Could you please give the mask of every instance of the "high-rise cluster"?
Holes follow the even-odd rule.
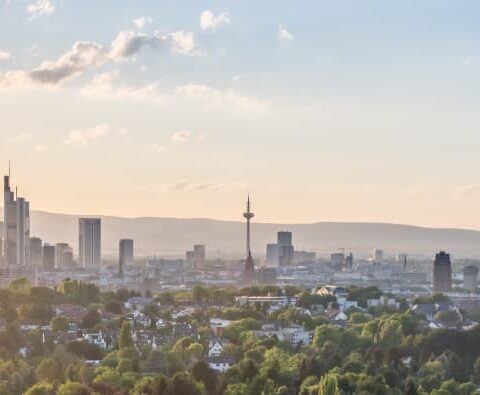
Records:
[[[10,170],[8,175],[4,176],[4,220],[3,231],[4,249],[3,247],[4,261],[8,265],[28,266],[30,257],[30,215],[29,202],[24,198],[20,197],[11,190],[10,181]]]

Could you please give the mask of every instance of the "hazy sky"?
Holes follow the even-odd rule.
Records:
[[[480,2],[473,0],[330,1],[316,0],[225,0],[221,1],[175,0],[0,0],[0,158],[3,164],[12,159],[14,181],[36,209],[60,212],[138,216],[208,217],[240,220],[246,193],[250,191],[258,221],[309,222],[330,220],[395,222],[437,226],[480,228]]]

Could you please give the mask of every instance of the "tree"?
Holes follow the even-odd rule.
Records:
[[[192,297],[195,302],[200,303],[207,303],[210,297],[210,291],[209,289],[199,285],[195,285],[192,291]]]
[[[20,278],[13,280],[9,285],[9,289],[15,294],[24,296],[28,296],[30,293],[31,286],[29,282],[26,278]]]
[[[146,305],[143,310],[143,313],[149,317],[149,318],[154,319],[158,317],[159,313],[159,308],[158,304],[154,303],[153,303]]]
[[[123,312],[123,304],[117,301],[109,301],[105,306],[105,310],[108,312],[115,314],[122,314]]]
[[[197,343],[191,343],[185,351],[185,357],[188,362],[193,361],[199,360],[202,357],[203,353],[203,347],[201,344]]]
[[[160,293],[155,299],[155,301],[157,301],[162,305],[170,305],[174,303],[175,302],[175,298],[173,294],[174,293],[168,292],[162,292],[164,293]]]
[[[414,382],[411,378],[409,378],[406,383],[405,391],[405,395],[418,395],[418,392],[416,386]]]
[[[91,392],[88,387],[87,387],[82,384],[74,382],[68,382],[66,383],[61,385],[57,391],[57,395],[89,395],[92,393]]]
[[[134,347],[133,346],[133,342],[130,324],[126,321],[123,321],[119,336],[119,346],[121,349]]]
[[[460,322],[461,318],[457,312],[455,311],[448,310],[444,310],[439,312],[435,315],[435,319],[440,322],[440,323],[446,327],[453,327],[457,326]]]
[[[95,309],[90,309],[84,317],[82,321],[81,326],[83,328],[90,329],[94,328],[97,324],[101,322],[101,316],[99,312]]]
[[[45,383],[37,383],[28,389],[25,393],[25,395],[54,395],[55,393],[53,386],[49,384]]]
[[[101,349],[97,345],[84,341],[71,341],[66,344],[66,350],[70,353],[76,356],[90,360],[98,360],[102,359],[103,353]]]
[[[62,381],[62,367],[56,359],[48,358],[50,359],[45,359],[40,362],[36,369],[36,374],[39,379],[48,382]]]
[[[118,361],[118,363],[116,369],[119,373],[123,373],[133,371],[134,369],[132,361],[129,359],[123,358]]]
[[[229,384],[224,392],[224,395],[246,395],[248,386],[246,384],[242,383],[236,383],[234,384]]]
[[[473,368],[473,373],[471,377],[472,382],[473,382],[478,385],[480,385],[480,357],[478,357],[475,362]]]
[[[106,367],[101,367],[96,369],[97,374],[94,380],[94,384],[95,383],[107,384],[117,388],[120,388],[122,384],[121,376],[119,372],[110,368]]]
[[[217,375],[213,369],[211,369],[207,363],[203,361],[199,361],[193,366],[192,371],[194,378],[198,381],[203,383],[208,393],[212,395],[216,394],[218,384],[218,380]]]
[[[173,378],[170,386],[170,390],[172,394],[193,395],[202,395],[200,387],[190,375],[184,372],[176,373]]]
[[[321,395],[338,395],[340,394],[338,386],[338,381],[336,377],[332,374],[326,374],[321,378],[319,386],[319,390],[318,394]]]
[[[50,323],[53,332],[67,332],[69,328],[69,322],[67,318],[63,316],[57,316],[52,319]]]

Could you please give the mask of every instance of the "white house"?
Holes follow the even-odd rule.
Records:
[[[208,355],[210,357],[218,357],[222,354],[224,347],[228,342],[225,340],[219,338],[215,338],[215,339],[210,340],[209,344]]]
[[[107,345],[105,340],[101,331],[97,333],[86,333],[83,338],[86,341],[97,346],[102,349],[106,349]]]
[[[213,369],[219,372],[223,373],[234,365],[234,363],[233,359],[224,357],[207,357],[207,362],[211,369]]]

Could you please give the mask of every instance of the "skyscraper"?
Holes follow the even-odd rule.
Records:
[[[30,265],[36,267],[40,267],[42,264],[43,249],[42,240],[39,238],[35,237],[31,237],[30,240]]]
[[[194,256],[194,258],[197,263],[201,263],[205,261],[206,257],[206,246],[202,244],[197,244],[193,246]]]
[[[66,243],[57,243],[55,246],[55,269],[65,269],[73,266],[73,249]]]
[[[375,248],[373,251],[372,257],[372,261],[376,263],[382,263],[384,259],[384,251],[380,249]]]
[[[79,218],[79,265],[87,268],[89,267],[100,266],[101,262],[101,218]]]
[[[26,266],[29,262],[30,228],[29,202],[22,198],[17,196],[11,191],[10,182],[10,170],[8,175],[4,176],[4,224],[3,228],[4,236],[4,251],[5,263],[8,265],[15,265]]]
[[[55,269],[55,247],[51,245],[45,244],[43,247],[43,252],[42,261],[43,269],[46,271],[54,271]]]
[[[452,284],[452,275],[450,255],[443,251],[442,251],[437,254],[434,262],[433,273],[433,290],[436,292],[447,292],[451,290]]]
[[[273,244],[269,243],[271,244],[267,244],[266,259],[266,263],[268,267],[278,268],[279,264],[280,256],[279,245],[277,244]]]
[[[119,275],[123,277],[124,269],[127,265],[132,265],[134,262],[134,241],[130,239],[122,239],[119,243]]]
[[[476,292],[477,291],[478,283],[478,279],[479,269],[477,266],[469,265],[471,266],[467,266],[462,269],[463,275],[463,287],[468,290],[472,292]]]
[[[291,265],[293,261],[294,251],[294,247],[292,243],[292,232],[286,231],[281,231],[277,233],[277,241],[279,249],[279,266],[287,266]]]
[[[251,254],[250,235],[250,222],[254,215],[251,211],[250,202],[249,196],[248,195],[246,211],[243,214],[243,216],[246,220],[247,229],[246,230],[246,241],[247,257],[245,262],[244,279],[245,283],[250,284],[253,282],[255,273],[255,268],[253,259]]]
[[[277,243],[280,245],[292,246],[292,232],[288,231],[279,231],[277,234]]]

